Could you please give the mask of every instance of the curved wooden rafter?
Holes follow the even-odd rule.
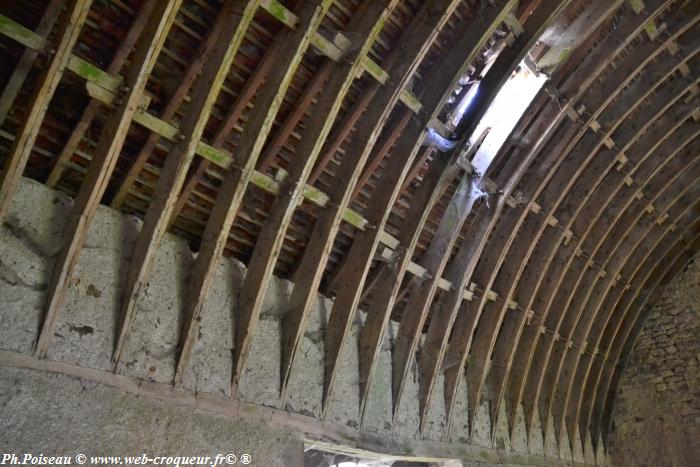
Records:
[[[547,312],[551,307],[550,299],[537,293],[531,293],[538,290],[537,283],[543,283],[550,284],[553,278],[561,277],[561,272],[552,272],[557,269],[549,269],[549,273],[542,275],[539,271],[552,259],[549,259],[537,266],[528,260],[527,274],[523,274],[525,280],[523,284],[531,295],[531,301],[527,301],[528,305],[525,309],[540,310]],[[534,377],[529,380],[530,387],[523,387],[523,380],[530,367],[530,363],[526,363],[532,358],[530,351],[520,352],[517,359],[521,361],[512,366],[516,369],[514,379],[510,381],[511,389],[511,396],[515,396],[515,403],[511,403],[511,422],[515,414],[515,409],[522,398],[522,392],[534,393],[538,385],[539,378]],[[542,254],[539,250],[545,247],[557,244],[563,240],[567,229],[544,229],[548,224],[543,221],[539,230],[543,229],[546,236],[538,243],[531,239],[520,239],[524,242],[534,246],[535,250],[530,256],[537,258],[542,258]],[[535,316],[534,324],[523,337],[532,344],[525,344],[527,348],[534,348],[540,335],[539,328],[545,323],[544,329],[547,330],[556,328],[556,321],[548,320],[541,316]],[[524,402],[530,426],[533,413],[531,403],[537,397],[533,397]],[[618,73],[623,83],[628,80],[628,76],[622,73]],[[572,180],[572,175],[563,173],[562,180]],[[551,167],[545,165],[541,172],[552,171]],[[609,98],[605,99],[598,98],[599,102],[604,103],[609,102]],[[602,142],[592,134],[589,139]],[[546,289],[553,292],[557,287],[551,286]],[[579,167],[578,163],[569,165],[575,169]],[[528,276],[535,284],[528,284]],[[615,83],[615,80],[609,80],[608,83]],[[553,214],[547,214],[547,219]],[[620,91],[620,86],[615,84]],[[552,219],[558,219],[555,215]],[[538,203],[538,208],[542,207]],[[600,93],[601,96],[606,94]]]
[[[48,295],[48,302],[40,334],[36,344],[35,355],[45,357],[54,332],[67,287],[73,274],[78,258],[87,238],[88,231],[124,143],[135,112],[142,99],[148,77],[154,65],[180,5],[180,0],[162,2],[152,12],[126,72],[119,102],[115,101],[116,107],[110,114],[104,126],[92,161],[67,221],[63,237],[68,239],[56,258]]]
[[[661,167],[661,170],[654,174],[654,178],[650,183],[658,183],[658,186],[665,186],[679,174],[684,168],[688,166],[697,155],[700,150],[700,143],[697,138],[700,135],[696,133],[692,142],[687,143],[687,150],[682,151],[677,151],[674,155],[669,158],[669,163]],[[591,394],[592,389],[590,383],[591,379],[597,381],[598,378],[588,378],[587,376],[586,381],[585,392],[581,392],[579,403],[583,407],[580,409],[583,414],[580,418],[580,422],[581,426],[590,426],[591,414],[594,398]],[[600,373],[598,365],[603,362],[596,360],[589,362],[589,365],[594,365],[594,369],[588,369],[586,373],[595,375]],[[606,344],[601,344],[606,338],[608,343],[611,337],[601,334],[597,346],[599,349]],[[603,328],[607,328],[612,316],[610,314]],[[604,309],[612,309],[605,303],[603,303]],[[597,442],[597,436],[593,436],[594,441]],[[656,189],[651,192],[660,192]],[[647,165],[652,165],[650,160]],[[651,168],[646,170],[650,172]],[[678,152],[682,152],[679,156]]]
[[[599,183],[604,175],[615,165],[618,154],[624,154],[632,166],[657,149],[667,131],[673,131],[675,124],[668,128],[662,125],[656,126],[646,133],[643,132],[674,103],[682,94],[678,94],[677,90],[669,86],[670,92],[658,92],[646,110],[652,110],[634,119],[626,121],[611,134],[615,142],[622,146],[609,149],[601,146],[595,160],[586,170],[591,174],[584,179],[592,186],[579,185],[571,196],[583,196]],[[565,247],[574,254],[565,255],[572,259],[578,254],[583,257],[589,267],[594,267],[598,274],[615,277],[617,273],[608,271],[605,264],[606,257],[590,250],[584,250],[580,242],[581,236]],[[562,309],[559,321],[553,330],[565,342],[569,343],[571,330],[578,321],[578,316],[567,313],[569,302]],[[548,379],[545,372],[545,391],[544,408],[540,416],[548,415],[551,409],[552,388],[558,384],[558,377]],[[561,212],[567,212],[571,206],[580,206],[576,209],[575,216],[583,208],[584,203],[574,197],[568,204],[562,205]],[[547,360],[552,360],[551,352],[562,350],[561,346],[555,346],[556,339],[552,339],[546,355]],[[560,432],[556,425],[561,422],[561,413],[554,411],[554,418],[557,437]],[[569,295],[570,299],[578,297],[584,287],[577,289],[576,294]],[[566,221],[565,227],[569,228],[570,222],[560,215],[556,217]],[[564,290],[557,283],[558,291]],[[572,310],[580,310],[575,305]],[[630,180],[624,177],[623,183]],[[646,155],[640,158],[639,153]],[[668,121],[673,121],[672,116]],[[579,345],[576,341],[573,345]]]
[[[481,310],[477,307],[474,313],[464,312],[459,315],[455,324],[453,332],[453,336],[461,336],[457,342],[461,342],[461,351],[453,353],[456,355],[462,355],[461,359],[465,359],[470,345],[470,340],[472,336],[472,330],[476,328],[478,319],[478,314]],[[476,403],[471,404],[478,399],[478,394],[480,390],[479,383],[472,386],[470,401],[470,409],[472,417],[476,408]],[[563,131],[563,135],[553,140],[558,145],[566,144],[570,140],[570,136],[567,136],[567,132],[571,134],[571,130],[560,130],[560,134]],[[460,366],[456,365],[452,371],[452,377],[449,370],[448,368],[448,382],[454,386],[458,380],[458,373]],[[548,164],[540,165],[539,172],[542,176],[549,177],[554,172],[554,168]],[[533,219],[543,228],[549,225],[548,221],[550,220],[549,215],[541,215]],[[492,407],[492,420],[496,421],[498,400]],[[519,240],[520,244],[531,245],[535,246],[536,242],[526,240],[521,237]],[[536,206],[532,205],[529,209],[520,209],[521,213],[526,214],[530,210],[535,209],[539,210],[540,206]],[[537,189],[533,195],[524,195],[524,199],[535,199],[537,196]],[[494,259],[495,257],[491,255],[484,255],[477,252],[477,256]],[[528,261],[524,260],[521,262],[515,262],[509,265],[509,267],[519,264],[524,264]],[[477,234],[475,238],[486,238],[487,234]],[[511,300],[507,298],[503,298],[503,304],[510,304]],[[576,102],[584,102],[588,105],[587,101],[584,96]],[[450,361],[457,360],[458,357],[452,357],[447,360]],[[477,380],[478,382],[479,374],[484,372],[476,371]],[[569,127],[575,131],[575,126],[569,123]],[[545,182],[539,185],[544,186],[548,180],[545,177]],[[558,154],[555,149],[549,154]],[[512,410],[511,417],[515,415],[515,410]],[[482,220],[476,220],[475,224],[482,222]],[[504,229],[506,231],[510,231],[515,232],[517,229],[510,230]],[[491,271],[492,269],[486,268],[485,271]],[[487,351],[487,349],[478,349],[481,351]],[[517,407],[517,404],[513,404],[513,408]],[[494,422],[491,427],[496,427]],[[530,309],[530,307],[524,307],[524,309]],[[479,353],[480,358],[484,355]],[[530,227],[535,227],[536,223]],[[530,177],[528,180],[533,181]],[[486,232],[490,231],[487,228]],[[472,304],[467,305],[472,307]]]
[[[386,123],[400,93],[406,86],[416,69],[427,53],[437,35],[459,4],[451,0],[443,0],[425,4],[404,32],[405,37],[400,46],[387,57],[386,61],[396,81],[373,93],[373,105],[364,114],[348,144],[337,176],[333,180],[328,207],[319,215],[312,231],[310,240],[294,274],[294,287],[290,301],[290,309],[285,316],[283,324],[282,353],[282,375],[281,388],[283,395],[293,365],[298,343],[305,330],[309,312],[317,291],[345,209],[349,203],[361,171],[374,148],[380,132]],[[327,385],[324,391],[324,406],[328,407],[332,390],[332,384],[337,356],[342,353],[345,335],[333,330],[334,317],[338,315],[331,311],[326,337],[327,373],[326,377]]]
[[[560,371],[563,376],[561,384],[566,385],[568,379],[568,387],[564,386],[566,390],[561,410],[566,419],[561,422],[567,422],[567,432],[571,433],[578,429],[582,434],[582,443],[586,441],[588,425],[582,426],[581,421],[585,417],[581,417],[581,397],[584,391],[580,391],[578,401],[571,389],[576,387],[585,388],[585,382],[590,373],[590,361],[600,350],[601,329],[605,327],[605,323],[610,319],[610,315],[603,317],[598,316],[601,310],[606,309],[601,307],[603,301],[601,297],[597,308],[593,311],[586,328],[578,334],[573,336],[574,346],[581,350],[576,351],[569,349],[566,356],[571,359],[576,359],[571,368],[562,367],[564,371]],[[623,266],[618,274],[613,278],[606,277],[608,290],[599,294],[600,297],[610,295],[612,287],[620,287],[619,281],[615,286],[612,286],[612,279],[622,280],[627,272]],[[674,221],[672,217],[672,211],[676,206],[667,207],[663,213],[671,223],[668,227],[670,231],[682,228],[682,223],[678,218]],[[674,200],[677,203],[691,204],[693,200],[692,196],[683,195]],[[656,222],[652,223],[652,229],[659,230],[658,216]],[[567,355],[576,353],[572,358]],[[635,251],[636,256],[642,251]],[[694,172],[696,179],[698,172]],[[697,199],[697,192],[694,193]]]
[[[104,193],[112,206],[144,217],[128,270],[113,356],[116,374],[124,370],[123,354],[162,239],[171,228],[199,247],[189,275],[173,381],[178,390],[192,365],[208,294],[223,257],[232,254],[247,263],[234,318],[232,398],[237,398],[273,273],[292,279],[291,296],[280,322],[279,404],[286,407],[289,382],[305,357],[300,350],[320,288],[333,300],[321,344],[325,366],[319,419],[324,419],[338,397],[339,375],[352,355],[347,346],[358,340],[359,430],[364,433],[368,401],[382,388],[375,376],[387,341],[391,341],[391,422],[396,429],[415,370],[420,434],[432,437],[434,409],[444,389],[444,439],[448,442],[463,396],[470,443],[486,403],[494,446],[506,422],[512,435],[523,419],[528,437],[540,422],[546,443],[579,451],[605,449],[616,391],[626,360],[648,313],[670,279],[700,247],[700,100],[700,4],[689,0],[622,0],[592,5],[576,0],[545,2],[438,0],[419,2],[400,0],[320,0],[282,3],[277,0],[225,0],[219,3],[147,0],[121,5],[111,33],[96,32],[92,16],[110,21],[109,14],[85,0],[71,0],[61,13],[60,2],[49,1],[43,14],[33,7],[35,32],[0,14],[0,33],[27,47],[6,59],[17,64],[0,98],[4,168],[0,185],[0,217],[4,216],[26,166],[50,186],[78,193],[64,229],[66,241],[56,259],[34,355],[46,358],[67,289]],[[470,149],[465,144],[504,84],[526,57],[529,69],[559,54],[542,33],[569,27],[576,40],[516,125],[484,175],[468,165],[481,141]],[[59,82],[86,95],[76,115],[49,106]],[[463,80],[483,74],[477,95],[461,121],[443,124],[466,93]],[[455,148],[444,152],[425,141],[428,128],[457,142]],[[113,50],[97,51],[95,43],[109,35]],[[109,64],[105,72],[84,59]],[[88,129],[103,127],[96,142]],[[39,67],[38,81],[28,72]],[[176,64],[171,81],[164,76]]]
[[[681,239],[667,255],[667,261],[661,262],[657,267],[661,267],[661,271],[654,270],[649,278],[650,285],[643,288],[649,292],[635,296],[635,301],[630,301],[628,309],[634,306],[640,306],[637,313],[626,322],[627,326],[621,333],[615,335],[616,342],[612,344],[616,347],[605,362],[605,367],[601,369],[601,376],[605,381],[601,383],[598,381],[602,390],[595,393],[597,413],[591,425],[598,432],[604,430],[606,435],[610,432],[611,414],[617,386],[623,370],[625,358],[631,352],[634,341],[632,332],[635,327],[641,332],[640,326],[644,323],[644,314],[648,315],[655,302],[660,296],[663,291],[663,287],[684,267],[697,251],[700,246],[700,235],[697,235]],[[607,436],[603,436],[603,440],[607,440]]]
[[[554,337],[560,333],[559,329],[564,315],[550,315],[550,318],[557,318],[546,320],[544,325],[547,330],[553,330],[551,334],[545,334],[544,339],[539,341],[534,360],[537,366],[535,371],[530,370],[528,385],[525,390],[536,396],[530,398],[530,401],[539,399],[539,395],[541,390],[543,379],[546,375],[544,369],[551,353],[553,344],[555,341]],[[546,245],[555,245],[562,241],[564,237],[564,233],[569,227],[566,223],[561,232],[555,233],[553,238],[543,243]],[[539,416],[543,417],[548,416],[549,411],[548,407],[549,403],[549,399],[545,399]],[[551,212],[554,217],[558,219],[568,212],[565,204],[564,207],[558,212],[547,210],[547,212]],[[606,141],[605,138],[610,136],[606,135],[598,140],[597,147],[602,148]],[[555,255],[551,249],[545,262],[548,265]],[[577,170],[582,166],[577,162],[574,166],[573,161],[577,159],[568,159],[573,167]],[[551,290],[557,290],[558,286],[558,280],[554,279]],[[547,389],[550,387],[545,382],[545,398],[549,397]],[[553,276],[543,275],[540,277],[546,277],[561,278],[560,273]],[[620,72],[619,76],[627,82],[627,75]],[[546,206],[549,201],[544,197],[541,204]],[[563,179],[570,180],[571,175],[566,174]],[[527,411],[530,407],[526,404],[526,415],[533,413]],[[619,152],[625,154],[625,148],[620,148]],[[648,137],[649,141],[655,142],[654,137]],[[663,135],[663,131],[659,131],[657,137]],[[550,303],[547,308],[557,306]],[[611,165],[615,163],[614,157],[610,162]],[[592,135],[592,140],[595,141],[596,137]],[[624,141],[632,141],[635,139],[627,139]],[[664,50],[662,47],[656,50]],[[613,79],[607,82],[614,82]],[[628,103],[622,106],[627,107]],[[538,290],[538,285],[534,290]],[[536,271],[535,274],[540,274]],[[551,376],[549,381],[552,381]],[[616,142],[611,138],[610,140]],[[547,418],[541,418],[543,420]]]

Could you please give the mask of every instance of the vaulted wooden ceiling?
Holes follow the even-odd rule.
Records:
[[[198,254],[190,276],[176,385],[188,369],[204,301],[221,254],[245,261],[248,271],[236,315],[234,386],[246,359],[272,274],[293,280],[292,308],[283,319],[281,392],[285,388],[317,291],[335,298],[326,331],[325,400],[331,395],[357,309],[367,312],[359,342],[362,413],[383,337],[391,319],[400,323],[393,347],[393,401],[396,408],[412,363],[418,361],[421,417],[425,414],[435,391],[444,389],[449,426],[459,380],[466,371],[470,422],[482,400],[488,401],[493,422],[504,404],[511,428],[521,403],[529,429],[536,413],[573,437],[577,428],[596,443],[608,427],[616,385],[637,331],[661,289],[699,247],[700,213],[699,2],[692,0],[499,0],[259,0],[49,0],[0,2],[0,60],[7,73],[0,78],[0,149],[3,161],[0,216],[4,215],[23,174],[76,197],[65,233],[68,240],[57,258],[36,355],[45,357],[66,289],[99,202],[144,218],[124,288],[120,334],[113,354],[116,362],[129,333],[136,299],[147,280],[159,244],[168,229],[186,237]],[[551,74],[484,175],[469,170],[467,140],[504,83],[525,58],[535,63],[553,55],[559,58],[545,70]],[[453,128],[445,123],[460,98],[496,52],[463,119]],[[450,152],[423,143],[428,127],[458,142]],[[569,45],[557,50],[556,37]]]

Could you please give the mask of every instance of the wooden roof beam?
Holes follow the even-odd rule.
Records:
[[[85,133],[88,129],[98,111],[103,104],[97,99],[91,98],[87,106],[84,110],[78,123],[74,128],[59,156],[53,162],[53,166],[46,181],[46,185],[53,188],[57,184],[77,149]],[[136,42],[140,36],[155,5],[155,0],[150,0],[144,3],[136,15],[124,39],[114,55],[106,72],[113,75],[117,74],[125,63],[126,59],[133,49]]]
[[[545,179],[550,173],[553,177],[547,184],[540,183],[539,201],[545,211],[550,214],[556,211],[574,186],[580,175],[592,161],[596,150],[602,147],[605,135],[610,134],[622,120],[610,120],[610,128],[598,133],[586,132],[586,124],[568,145],[576,156],[570,156],[554,169],[548,169]],[[607,113],[613,113],[617,107],[623,109],[622,116],[631,112],[647,94],[648,89],[641,89],[634,93],[627,94],[623,100],[608,108],[615,96],[622,92],[636,74],[642,72],[655,56],[665,50],[665,45],[660,43],[646,43],[643,50],[638,50],[636,54],[627,56],[615,69],[605,83],[587,96],[587,107],[594,109],[588,120],[605,117],[602,111],[608,107]],[[538,269],[546,269],[563,235],[563,231],[554,235],[552,239],[542,243],[547,253],[541,254],[539,258],[526,257],[524,261],[536,265],[534,274],[538,279],[535,290],[543,283],[545,274],[540,273]],[[527,392],[534,397],[524,401],[523,405],[529,427],[532,420],[535,401],[539,401],[541,385],[541,367],[538,367],[537,376],[528,377]],[[674,33],[669,40],[674,40],[677,35],[682,33],[692,26],[693,20],[679,16],[674,23]],[[542,362],[546,354],[542,354],[552,343],[551,338],[544,348],[540,345],[539,355],[535,357],[537,362]],[[541,223],[534,234],[535,240],[545,232],[546,225]],[[548,400],[539,404],[540,409],[550,404]],[[558,329],[558,324],[550,322],[548,327]],[[559,315],[550,315],[549,321],[559,318]],[[561,280],[561,275],[557,275],[554,282]],[[595,151],[590,151],[587,147],[592,147]],[[583,163],[579,162],[583,157]],[[532,232],[526,234],[532,236]]]
[[[38,55],[38,51],[31,48],[29,48],[24,51],[11,76],[4,88],[0,97],[0,127],[3,125],[10,109],[26,78],[31,70]],[[35,34],[46,39],[53,28],[55,22],[61,14],[61,9],[64,4],[64,0],[52,0],[46,7],[39,23],[36,28]]]
[[[208,60],[203,66],[201,75],[194,85],[190,107],[179,127],[178,140],[167,156],[166,160],[132,252],[121,309],[120,324],[113,359],[117,363],[131,329],[137,300],[142,296],[155,257],[155,253],[166,231],[186,174],[211,112],[238,49],[252,20],[258,5],[258,1],[246,2],[239,0],[226,0],[213,26],[217,39]]]
[[[663,158],[669,162],[658,167],[653,161],[649,160],[637,171],[641,172],[645,172],[643,185],[651,185],[666,186],[681,173],[682,173],[688,164],[692,162],[700,151],[700,133],[696,133],[693,137],[692,143],[684,142],[680,144],[676,151]],[[580,395],[582,408],[581,406],[580,427],[586,427],[590,425],[591,413],[592,408],[591,404],[594,398],[588,394],[596,389],[590,387],[591,383],[589,377],[586,384],[586,393]],[[636,198],[632,195],[628,202],[630,204],[634,203]],[[652,188],[653,192],[660,192],[660,189]],[[612,221],[605,220],[606,224],[612,225]],[[606,338],[604,334],[601,338],[604,342]],[[592,369],[593,373],[594,375],[597,369]],[[603,344],[598,343],[599,347]],[[594,443],[598,440],[594,439]]]
[[[580,346],[582,341],[586,340],[584,336],[589,331],[582,331],[595,323],[591,321],[596,312],[585,314],[584,305],[598,296],[599,286],[603,284],[610,284],[619,273],[616,269],[615,260],[619,261],[621,253],[628,245],[623,244],[608,255],[601,254],[597,249],[593,253],[601,263],[601,271],[609,271],[606,276],[601,276],[600,271],[596,271],[590,268],[586,272],[587,276],[594,276],[582,286],[576,289],[577,297],[584,297],[575,304],[570,301],[563,309],[564,318],[561,324],[559,332],[567,339]],[[554,354],[549,358],[556,368],[557,359],[559,359],[559,369],[555,371],[558,375],[550,389],[549,404],[554,417],[554,423],[563,424],[570,391],[569,387],[575,368],[570,368],[564,360],[568,358],[569,364],[575,353],[559,349],[554,349]],[[670,105],[681,97],[667,98],[662,89],[655,97],[659,97],[661,102],[668,101]],[[645,108],[645,112],[655,108],[653,104]],[[592,172],[606,172],[597,168],[593,168]],[[659,150],[654,148],[655,157],[659,155]],[[592,257],[589,264],[596,264]],[[572,421],[569,429],[575,428]],[[569,431],[569,436],[573,438],[574,434]],[[619,235],[620,242],[625,235]],[[633,244],[633,240],[626,243]],[[624,177],[621,183],[625,183]],[[643,211],[639,214],[643,214],[647,211]],[[634,224],[628,223],[628,227]],[[555,431],[560,432],[559,427]],[[570,421],[575,417],[570,417]]]
[[[207,293],[231,226],[240,207],[248,180],[241,176],[233,176],[224,180],[211,216],[207,225],[193,275],[190,280],[190,289],[187,307],[196,313]],[[377,8],[373,17],[356,19],[350,27],[357,28],[358,37],[363,37],[366,41],[347,62],[334,68],[316,107],[312,113],[312,123],[308,124],[299,147],[301,151],[309,151],[309,157],[313,158],[313,151],[317,151],[336,115],[361,63],[361,59],[373,42],[379,18],[387,14],[382,6]],[[239,378],[244,367],[253,331],[257,324],[262,301],[246,299],[252,295],[260,298],[264,296],[279,250],[274,254],[265,255],[254,253],[241,293],[239,315],[237,319],[233,377],[234,393],[238,390]],[[291,167],[289,175],[279,182],[278,195],[274,204],[283,203],[282,198],[294,197],[294,208],[304,194],[304,183],[294,183]],[[251,175],[262,149],[264,138],[249,160]],[[261,274],[268,278],[260,283],[261,291],[250,286]],[[264,238],[265,226],[259,237],[254,251],[258,251]],[[256,260],[258,265],[263,265],[262,270],[255,268]],[[309,29],[309,37],[315,31],[315,27]],[[324,12],[331,5],[324,2]],[[252,134],[248,138],[253,140],[256,135]],[[305,160],[307,156],[300,156],[300,160]],[[281,242],[273,247],[281,248]],[[271,214],[268,223],[273,222]],[[265,108],[260,107],[259,113]],[[289,124],[288,129],[294,128]]]
[[[634,16],[623,22],[621,26],[615,29],[602,40],[599,46],[582,60],[581,71],[573,76],[584,81],[578,83],[574,80],[569,80],[560,86],[565,94],[571,93],[575,95],[566,102],[565,107],[579,106],[577,102],[595,79],[626,46],[643,31],[643,26],[650,16],[659,14],[666,6],[668,2],[659,0],[650,11],[649,16],[639,17]],[[518,323],[507,322],[511,334],[506,333],[499,341],[504,342],[497,351],[506,361],[505,365],[499,366],[505,369],[504,377],[500,378],[495,394],[504,394],[506,381],[510,390],[505,399],[508,403],[509,426],[514,427],[514,418],[523,393],[523,381],[528,362],[531,358],[527,352],[514,353],[517,346],[512,345],[513,339],[519,341],[537,339],[539,335],[523,328],[523,319]],[[534,292],[536,287],[529,282],[538,281],[538,274],[522,274],[523,280],[518,277],[513,281],[518,283],[518,295],[525,308],[533,308],[544,311],[535,320],[543,319],[549,308],[543,305],[532,306],[532,301],[539,297]],[[547,151],[553,155],[558,154],[575,134],[582,123],[564,122],[564,126],[557,130],[557,140],[563,142],[559,146]],[[538,175],[546,178],[554,174],[553,169],[549,169]],[[529,189],[536,195],[544,185],[540,181],[539,188]],[[495,396],[495,406],[500,403],[500,396]],[[532,246],[537,243],[520,238],[520,241],[528,241]],[[527,198],[535,199],[534,194],[527,194]],[[525,213],[522,213],[519,223],[523,222]],[[537,229],[528,229],[533,235]],[[547,168],[552,164],[547,162]],[[503,346],[512,348],[508,350]]]
[[[51,283],[48,293],[48,303],[45,316],[35,350],[35,355],[45,357],[55,328],[62,303],[93,219],[123,145],[134,114],[141,101],[148,78],[179,8],[182,0],[171,0],[166,2],[160,2],[149,18],[126,72],[119,103],[115,102],[115,108],[110,114],[102,130],[92,161],[67,220],[64,232],[65,243],[55,260]]]
[[[12,197],[15,191],[31,153],[50,102],[61,79],[71,56],[71,52],[77,40],[90,8],[91,0],[70,0],[67,5],[66,15],[59,23],[55,48],[47,51],[51,58],[42,73],[29,103],[10,152],[6,155],[2,172],[0,174],[0,220],[3,219],[9,208]],[[40,35],[32,33],[40,42],[42,47],[46,42],[45,38]],[[9,23],[3,19],[3,26],[7,31]],[[44,24],[42,29],[49,30],[48,24]],[[48,13],[60,13],[60,9]],[[7,94],[8,100],[12,91]]]
[[[578,186],[571,191],[564,207],[559,208],[562,213],[574,213],[574,215],[569,214],[565,217],[561,216],[565,221],[565,228],[570,228],[573,221],[579,214],[585,204],[585,197],[601,180],[611,166],[605,157],[598,155],[594,160],[593,165],[585,170],[590,176],[580,176]],[[631,87],[626,89],[620,101],[619,106],[611,108],[606,111],[605,116],[612,119],[619,109],[626,114],[631,113],[655,86],[645,87],[655,82],[657,86],[669,76],[663,71],[643,87]],[[618,151],[626,151],[629,144],[638,140],[642,132],[654,118],[652,116],[645,125],[643,119],[639,122],[639,118],[631,120],[638,126],[631,125],[623,119],[615,119],[615,121],[624,122],[623,126],[616,130],[620,140],[626,143],[625,147],[613,151],[605,149],[601,139],[604,135],[597,139],[598,143],[593,153],[600,150],[610,152],[610,157],[614,157],[614,153]],[[676,87],[662,90],[655,98],[654,105],[650,104],[646,109],[652,109],[653,111],[648,112],[649,116],[658,115],[679,97],[679,91]],[[565,293],[559,285],[565,276],[562,272],[553,272],[551,276],[550,288],[557,291],[557,297],[572,299],[573,293]],[[561,259],[565,256],[561,254],[553,259],[555,266],[549,266],[551,270],[559,271],[556,262],[570,263],[576,255],[568,254],[567,260]],[[559,232],[541,243],[545,245],[560,241],[563,237]],[[559,325],[550,322],[548,326],[554,328],[556,333],[567,335],[567,331],[561,331]],[[552,307],[557,310],[566,310],[568,305],[562,304],[550,305],[546,309]],[[577,243],[573,245],[567,245],[569,254],[574,251]],[[650,142],[660,141],[657,137],[645,138]],[[584,240],[589,232],[585,231],[578,236]],[[564,174],[561,179],[574,177],[572,174]],[[641,148],[645,150],[650,146],[642,144]],[[586,218],[590,220],[591,216],[596,217],[593,213]],[[635,161],[641,157],[636,155],[635,150]],[[639,117],[647,117],[647,112]],[[658,65],[654,69],[664,68]],[[541,272],[534,275],[542,276]],[[606,202],[601,202],[601,205],[606,205]],[[568,329],[565,323],[563,329]],[[660,137],[663,132],[657,133]],[[557,435],[560,430],[556,429]],[[586,148],[584,154],[588,153]],[[558,422],[559,417],[555,417]]]

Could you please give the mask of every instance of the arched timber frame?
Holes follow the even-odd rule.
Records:
[[[279,394],[283,405],[318,291],[335,299],[324,331],[323,419],[338,398],[338,376],[348,357],[353,326],[358,325],[359,415],[362,430],[382,346],[391,337],[392,412],[394,428],[413,371],[417,377],[420,430],[424,431],[432,404],[445,401],[444,437],[447,442],[458,410],[465,410],[471,437],[485,403],[494,444],[499,423],[514,427],[524,421],[528,434],[539,425],[548,441],[603,448],[610,426],[616,388],[638,332],[665,285],[700,247],[700,4],[695,0],[617,0],[596,9],[598,17],[584,28],[576,47],[553,71],[483,175],[462,160],[477,151],[466,144],[499,91],[555,22],[570,21],[582,1],[351,0],[152,0],[121,2],[113,14],[88,0],[52,0],[21,13],[36,25],[33,31],[10,17],[19,9],[0,10],[1,50],[15,66],[0,97],[3,170],[0,182],[0,217],[5,216],[24,172],[76,196],[54,268],[34,356],[46,358],[74,270],[100,201],[144,218],[122,293],[121,316],[113,353],[114,371],[119,373],[125,347],[131,343],[138,301],[143,294],[160,245],[168,229],[188,238],[197,252],[189,278],[173,386],[179,388],[191,367],[206,301],[222,255],[244,260],[247,270],[237,308],[231,379],[233,398],[240,398],[238,389],[273,273],[292,280],[291,300],[281,323]],[[457,147],[447,152],[423,145],[428,129],[448,136],[445,121],[466,79],[480,73],[494,51],[498,53],[481,80],[479,93],[452,132]],[[85,103],[67,128],[60,110],[50,105],[60,83],[87,94]],[[112,35],[95,27],[101,20],[121,31]],[[458,403],[460,391],[466,391],[466,409]]]

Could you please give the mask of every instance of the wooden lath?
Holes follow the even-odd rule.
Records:
[[[25,50],[0,96],[0,127],[4,124],[9,111],[26,79],[30,72],[38,55],[37,50],[29,48]],[[60,11],[63,5],[63,0],[52,0],[47,6],[41,19],[35,30],[35,34],[42,38],[46,39],[60,15]]]

